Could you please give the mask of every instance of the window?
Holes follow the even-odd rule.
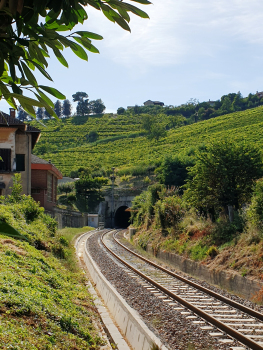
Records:
[[[2,160],[0,160],[0,172],[7,172],[12,170],[11,167],[11,149],[8,149],[0,148],[0,158],[1,156]]]
[[[25,171],[25,155],[23,154],[16,154],[16,171]]]
[[[47,201],[52,202],[52,175],[49,173],[47,173]]]
[[[40,194],[40,189],[31,189],[31,194]]]

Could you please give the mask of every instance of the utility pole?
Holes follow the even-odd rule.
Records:
[[[112,167],[112,174],[110,178],[112,182],[112,194],[111,203],[112,207],[111,214],[111,223],[113,229],[114,227],[114,188],[115,176],[115,172],[114,174],[115,169],[116,168]]]

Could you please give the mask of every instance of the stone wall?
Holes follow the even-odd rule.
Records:
[[[74,227],[76,228],[86,226],[88,225],[88,214],[86,213],[82,213],[74,211],[61,209],[57,208],[53,208],[55,209],[51,212],[46,212],[58,221],[58,228],[61,229],[65,227]]]

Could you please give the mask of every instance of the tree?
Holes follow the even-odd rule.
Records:
[[[89,5],[102,12],[109,20],[116,23],[126,30],[130,30],[128,23],[130,19],[128,11],[143,18],[148,18],[147,14],[138,8],[121,0],[110,0],[106,2],[95,0],[70,0],[66,1],[46,0],[24,0],[5,1],[0,2],[0,81],[0,99],[4,99],[14,108],[18,108],[15,99],[17,99],[25,111],[36,118],[33,106],[46,108],[49,113],[55,117],[54,104],[46,94],[47,93],[59,99],[65,99],[65,96],[53,87],[39,85],[33,73],[35,68],[47,78],[52,81],[51,77],[46,70],[50,56],[49,50],[53,51],[60,63],[68,68],[68,64],[62,53],[63,49],[68,47],[80,58],[87,61],[88,57],[86,50],[95,53],[99,52],[97,48],[93,46],[91,40],[102,40],[101,35],[86,31],[70,32],[79,23],[83,23],[88,17],[84,6]],[[37,99],[30,98],[23,95],[24,91],[31,91]],[[149,0],[129,0],[142,4],[150,4]]]
[[[184,158],[180,158],[177,156],[173,157],[169,156],[167,156],[162,162],[159,168],[158,169],[158,179],[161,183],[166,185],[167,186],[171,186],[180,187],[184,185],[185,184],[188,177],[188,168],[192,166],[193,166],[193,161],[190,157]]]
[[[119,115],[123,115],[125,112],[125,108],[121,107],[120,106],[117,110],[117,114]]]
[[[96,99],[98,100],[94,100],[90,101],[89,105],[90,105],[91,112],[94,114],[99,114],[103,113],[106,108],[104,104],[101,99]]]
[[[89,142],[95,142],[98,138],[99,136],[97,132],[95,131],[90,131],[88,135],[86,137]]]
[[[152,125],[150,132],[148,135],[148,139],[150,140],[154,140],[158,141],[161,138],[165,137],[167,133],[163,126],[159,123],[156,123]]]
[[[143,114],[142,117],[142,127],[147,133],[147,137],[151,140],[153,140],[154,139],[158,141],[161,137],[165,137],[166,135],[166,131],[163,125],[162,125],[157,121],[156,117],[152,116],[148,114]]]
[[[42,120],[44,117],[44,108],[42,107],[38,107],[37,110],[36,115],[37,119]]]
[[[18,119],[24,122],[26,120],[27,120],[28,115],[23,109],[21,106],[18,106],[18,114],[17,119]]]
[[[253,186],[255,182],[262,174],[262,161],[260,152],[257,148],[243,143],[239,144],[232,142],[221,141],[220,143],[214,143],[205,150],[198,151],[196,164],[188,171],[192,179],[187,181],[187,189],[185,196],[189,203],[208,212],[216,213],[223,209],[227,212],[228,206],[232,206],[236,209],[240,209],[241,205],[248,202],[251,196]]]
[[[77,115],[83,116],[85,115],[89,115],[91,110],[90,107],[89,103],[88,94],[84,92],[78,92],[72,95],[73,99],[74,102],[78,102],[76,110],[77,110]]]
[[[66,117],[70,117],[72,113],[72,106],[69,100],[67,99],[63,101],[63,110],[62,114]]]
[[[101,193],[101,188],[108,183],[108,179],[103,177],[97,177],[93,178],[90,174],[82,172],[80,179],[75,182],[76,196],[77,200],[76,205],[80,211],[90,212],[94,210],[103,199],[104,198]]]
[[[154,123],[154,117],[151,115],[147,114],[143,114],[142,116],[141,114],[142,126],[142,127],[145,131],[146,129],[146,132],[150,133],[152,127]]]
[[[54,106],[54,110],[58,118],[61,118],[62,114],[62,105],[60,101],[58,100],[57,100]]]
[[[231,112],[232,106],[232,105],[231,101],[229,97],[225,97],[223,100],[222,107],[221,105],[221,110],[225,112]]]

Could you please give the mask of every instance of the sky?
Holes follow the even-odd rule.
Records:
[[[192,97],[201,101],[216,100],[228,93],[240,91],[243,96],[263,90],[263,2],[258,0],[153,0],[153,5],[138,6],[149,14],[150,19],[142,19],[133,15],[130,23],[131,33],[125,31],[115,24],[106,19],[102,13],[90,7],[86,8],[89,18],[83,25],[79,25],[77,30],[86,30],[100,34],[105,38],[101,41],[93,41],[94,45],[100,50],[100,54],[89,53],[89,62],[84,62],[66,48],[64,55],[68,61],[70,68],[65,68],[52,56],[47,70],[55,82],[53,83],[38,75],[38,83],[53,86],[63,93],[72,103],[72,94],[78,91],[85,91],[91,100],[101,98],[107,108],[106,112],[116,112],[118,107],[141,105],[147,100],[157,100],[175,106],[185,103]],[[7,112],[9,107],[4,101],[0,101],[0,109]]]

